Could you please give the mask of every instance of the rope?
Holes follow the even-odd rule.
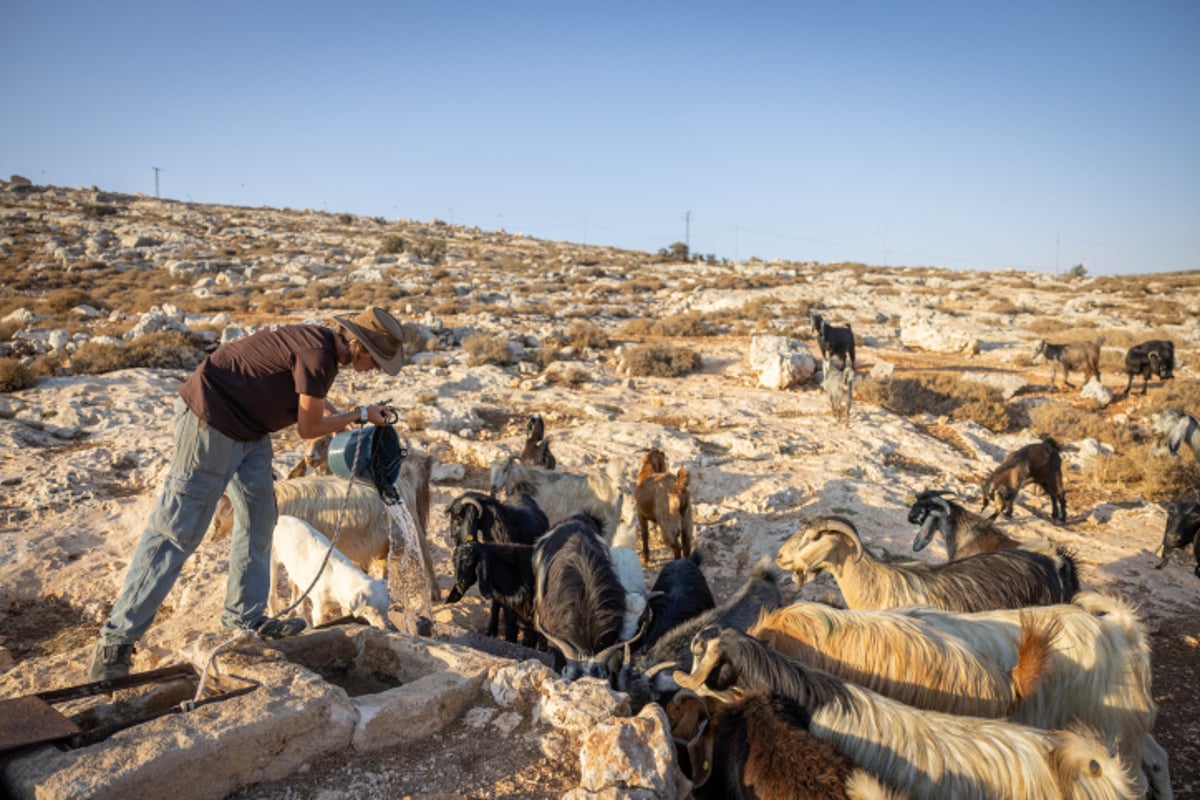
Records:
[[[363,438],[361,433],[355,440],[349,477],[345,494],[342,499],[334,532],[319,569],[315,573],[313,579],[300,597],[277,615],[265,618],[261,624],[281,618],[299,606],[314,588],[331,556],[341,532],[349,499],[355,479],[354,468],[358,462],[359,449]],[[250,637],[258,637],[258,631],[254,629],[240,629],[231,637],[210,651],[200,675],[200,681],[192,700],[180,702],[180,709],[185,712],[193,710],[203,697],[210,667],[220,651],[243,638]]]

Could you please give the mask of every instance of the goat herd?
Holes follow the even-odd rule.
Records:
[[[633,710],[658,702],[671,722],[679,759],[699,798],[861,797],[1098,798],[1171,797],[1166,754],[1151,735],[1156,710],[1150,690],[1150,649],[1144,628],[1132,606],[1103,594],[1081,590],[1072,554],[1058,546],[1018,542],[944,492],[928,491],[913,499],[908,519],[919,528],[913,548],[919,550],[941,532],[950,561],[889,563],[872,556],[849,519],[830,515],[808,521],[731,596],[718,603],[704,577],[700,552],[693,552],[686,469],[670,474],[664,453],[652,448],[645,454],[633,496],[643,552],[612,544],[621,515],[617,477],[611,468],[577,476],[507,458],[491,464],[491,492],[464,492],[447,508],[454,565],[453,603],[474,585],[493,604],[488,634],[497,636],[503,614],[505,639],[552,651],[564,678],[596,678],[629,695]],[[780,582],[789,570],[799,586],[824,571],[836,579],[847,610],[812,601],[784,605]],[[642,566],[650,566],[647,524],[657,524],[672,555],[648,588]],[[1021,481],[993,478],[994,492],[1009,500]],[[1046,458],[1031,463],[1057,465],[1051,443]]]
[[[446,509],[455,580],[446,602],[458,602],[474,585],[491,606],[487,634],[550,652],[565,679],[595,678],[628,695],[633,711],[657,702],[670,720],[679,762],[698,798],[1171,798],[1167,753],[1150,734],[1157,710],[1150,691],[1150,645],[1136,609],[1116,597],[1081,589],[1072,553],[1055,545],[1014,540],[992,522],[999,513],[1011,516],[1018,491],[1031,481],[1047,492],[1055,522],[1067,521],[1059,447],[1051,438],[1012,453],[983,484],[983,509],[995,505],[991,518],[968,510],[946,492],[928,490],[913,499],[907,520],[918,527],[912,549],[921,550],[941,533],[949,560],[889,562],[872,555],[850,520],[836,515],[811,519],[727,599],[714,597],[694,548],[690,472],[683,466],[673,473],[658,448],[646,451],[632,496],[634,526],[619,533],[623,500],[619,463],[581,475],[558,471],[537,414],[530,417],[525,451],[490,464],[490,491],[463,491]],[[362,519],[348,519],[345,502],[287,500],[286,484],[319,485],[311,479],[277,482],[280,512],[329,529],[328,509],[336,508],[349,535],[338,545],[363,572],[329,595],[347,610],[388,627],[386,598],[364,572],[387,557],[388,543],[369,532],[388,528],[372,491],[361,490]],[[780,584],[789,571],[798,587],[826,572],[837,582],[846,609],[815,602],[784,603]],[[404,503],[428,531],[429,465],[407,459],[399,484]],[[1179,502],[1172,508],[1161,554],[1191,542],[1200,526],[1200,504]],[[1173,453],[1184,442],[1200,450],[1196,418],[1175,410],[1161,414],[1156,426]],[[819,339],[827,366],[835,355],[852,374],[853,348],[822,322]],[[672,555],[648,586],[649,525],[655,524]],[[433,600],[441,599],[425,543],[419,542]],[[1152,350],[1145,362],[1160,372],[1168,358]],[[1047,344],[1040,349],[1054,362],[1060,359]],[[295,548],[277,535],[276,549]]]

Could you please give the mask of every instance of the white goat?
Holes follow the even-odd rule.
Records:
[[[370,578],[343,554],[334,549],[325,564],[326,553],[330,550],[329,541],[309,523],[295,517],[284,515],[278,518],[273,538],[269,606],[274,614],[280,566],[286,569],[291,586],[291,603],[295,603],[311,584],[312,588],[308,596],[312,603],[311,625],[320,625],[332,618],[338,609],[345,614],[363,617],[372,625],[390,630],[396,630],[388,615],[390,600],[386,580]]]
[[[621,519],[623,496],[620,490],[621,463],[614,458],[604,469],[582,474],[573,474],[523,464],[516,455],[492,462],[490,466],[490,490],[493,495],[502,489],[509,498],[522,493],[530,494],[553,526],[577,513],[586,513],[600,520],[606,542],[611,543]]]
[[[793,699],[810,714],[809,731],[835,745],[859,766],[892,788],[915,798],[1021,798],[1025,800],[1133,800],[1137,795],[1132,776],[1100,740],[1081,726],[1049,731],[998,719],[977,718],[916,709],[815,669],[805,667],[738,630],[709,627],[698,633],[692,643],[693,665],[690,674],[678,670],[673,674],[679,685],[703,696],[728,697],[731,691],[719,691],[731,685],[744,691],[764,691]],[[708,680],[719,676],[720,686],[709,688]]]
[[[1095,592],[1080,592],[1067,604],[967,613],[953,613],[926,607],[899,608],[899,612],[966,642],[1005,669],[1017,663],[1019,656],[1015,641],[1025,614],[1041,625],[1058,624],[1059,630],[1053,641],[1050,662],[1037,689],[1017,705],[1011,716],[1014,721],[1049,729],[1064,727],[1073,718],[1090,727],[1111,745],[1118,746],[1126,764],[1143,769],[1154,798],[1171,798],[1167,754],[1150,734],[1157,712],[1151,689],[1150,647],[1145,629],[1134,607],[1119,599]]]
[[[392,525],[397,524],[374,486],[358,479],[348,486],[348,479],[330,475],[305,477],[274,482],[278,514],[294,516],[307,521],[329,538],[333,537],[341,520],[336,547],[364,572],[376,577],[386,576],[389,550],[389,535]],[[419,498],[420,493],[404,477],[403,473],[396,486],[402,502],[416,524],[424,570],[430,584],[431,597],[436,602],[442,598],[434,573]],[[214,535],[219,537],[227,534],[232,525],[232,509],[227,498],[223,497],[213,521]]]
[[[763,615],[749,633],[784,655],[917,708],[986,717],[1008,716],[1012,721],[1045,729],[1061,729],[1076,719],[1118,750],[1127,765],[1142,765],[1156,797],[1171,797],[1166,758],[1149,734],[1156,715],[1150,684],[1150,650],[1143,626],[1133,608],[1119,599],[1085,591],[1068,604],[966,614],[942,611],[922,606],[885,611],[842,611],[817,603],[798,603]]]
[[[844,424],[849,425],[853,399],[853,384],[855,380],[855,372],[851,363],[845,361],[841,369],[834,366],[831,359],[827,358],[822,361],[822,388],[827,394],[835,421],[840,421]]]
[[[1163,410],[1155,417],[1153,426],[1158,438],[1150,451],[1157,456],[1169,452],[1172,456],[1176,455],[1183,444],[1188,444],[1195,458],[1200,462],[1200,424],[1196,417],[1181,410],[1172,408]]]
[[[612,566],[625,591],[625,616],[620,637],[621,641],[628,641],[637,633],[648,602],[648,592],[640,560],[636,552],[632,548],[615,546],[609,549]]]

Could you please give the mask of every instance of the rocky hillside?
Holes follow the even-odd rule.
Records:
[[[1196,674],[1200,596],[1189,551],[1155,571],[1167,500],[1195,491],[1200,473],[1190,455],[1153,455],[1153,414],[1170,406],[1200,412],[1200,273],[1102,278],[814,263],[683,263],[644,253],[537,240],[515,233],[310,211],[201,205],[12,181],[0,188],[0,398],[0,697],[82,682],[96,630],[109,610],[169,457],[171,404],[179,383],[204,350],[254,327],[280,321],[321,320],[371,304],[387,306],[406,322],[414,354],[400,375],[341,378],[332,399],[345,405],[387,399],[400,409],[402,438],[436,458],[430,537],[440,586],[452,584],[444,509],[465,488],[485,488],[487,463],[519,447],[528,414],[542,413],[560,471],[584,471],[617,461],[630,491],[644,447],[656,446],[693,472],[698,544],[714,594],[725,598],[809,516],[831,512],[851,518],[875,553],[896,558],[945,559],[940,542],[914,556],[907,498],[926,487],[951,490],[975,509],[981,480],[1011,450],[1050,434],[1063,446],[1068,489],[1068,523],[1053,524],[1047,497],[1026,488],[1004,529],[1023,541],[1046,538],[1077,553],[1084,583],[1138,602],[1152,640],[1158,739],[1171,755],[1177,795],[1199,792]],[[244,790],[244,797],[357,796],[363,792],[462,797],[556,797],[573,788],[601,789],[575,757],[582,731],[547,726],[535,713],[506,709],[454,716],[421,747],[328,756],[283,779]],[[139,670],[177,662],[218,629],[227,543],[208,540],[192,560],[138,653]],[[835,422],[819,385],[819,359],[810,313],[853,328],[857,341],[855,401],[848,426]],[[1071,373],[1072,390],[1031,355],[1037,343],[1102,338],[1101,382]],[[1154,337],[1176,345],[1176,378],[1124,394],[1123,356],[1129,345]],[[459,605],[430,607],[437,639],[483,630],[487,609],[474,593]],[[836,584],[826,576],[800,589],[785,586],[786,597],[839,601]],[[302,445],[289,430],[275,441],[280,475],[300,460]],[[526,743],[516,757],[479,744],[480,729]],[[650,583],[670,554],[656,539],[646,577]]]

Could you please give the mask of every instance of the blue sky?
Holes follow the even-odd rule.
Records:
[[[1200,3],[1192,1],[987,2],[521,2],[76,2],[0,0],[1,175],[20,174],[37,183],[154,195],[156,172],[163,198],[453,222],[553,239],[654,251],[686,239],[693,252],[717,257],[1063,272],[1082,262],[1092,275],[1200,269]]]

